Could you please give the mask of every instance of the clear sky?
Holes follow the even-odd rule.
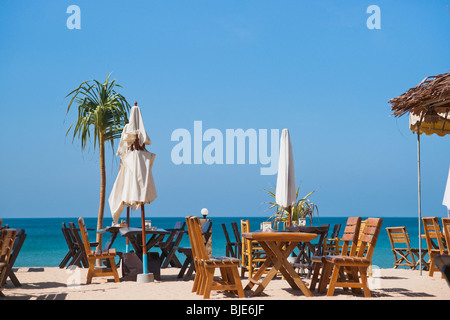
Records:
[[[102,82],[110,72],[124,88],[119,91],[132,103],[138,101],[152,146],[148,149],[157,155],[153,171],[158,197],[146,210],[148,216],[182,216],[199,213],[206,206],[212,216],[270,216],[265,202],[271,200],[263,190],[276,186],[276,175],[260,175],[261,164],[174,164],[170,153],[177,143],[170,139],[176,129],[183,128],[194,134],[194,121],[202,121],[203,130],[217,129],[225,135],[226,129],[289,129],[294,153],[296,179],[302,194],[318,189],[311,199],[318,205],[320,216],[417,216],[417,160],[416,137],[408,130],[408,117],[394,118],[391,114],[389,100],[416,85],[426,76],[449,72],[450,42],[450,12],[446,0],[353,1],[193,0],[172,1],[2,0],[0,4],[0,63],[1,129],[0,187],[1,217],[97,217],[100,179],[98,149],[82,153],[80,143],[64,135],[77,113],[65,114],[68,102],[65,96],[82,82],[94,78]],[[422,137],[422,194],[423,216],[445,216],[446,210],[442,201],[450,163],[450,137]],[[118,158],[107,148],[107,198],[118,172]],[[371,16],[366,9],[373,4],[380,8],[380,29],[369,29],[366,22]],[[80,7],[80,29],[68,29],[69,5]],[[106,205],[105,217],[110,217],[109,205]]]

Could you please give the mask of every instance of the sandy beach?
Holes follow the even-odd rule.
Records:
[[[148,283],[138,283],[131,281],[122,281],[118,283],[114,283],[111,278],[94,278],[92,284],[86,285],[86,269],[71,270],[54,267],[45,268],[17,268],[15,274],[23,286],[15,288],[9,280],[2,290],[6,296],[5,300],[202,300],[202,297],[191,292],[193,280],[185,281],[176,277],[180,269],[174,268],[161,269],[161,280]],[[434,277],[429,277],[425,270],[420,277],[419,270],[397,269],[374,269],[369,285],[371,289],[372,297],[356,296],[338,287],[335,292],[335,296],[331,297],[314,292],[314,297],[305,297],[300,291],[292,290],[286,281],[279,277],[271,281],[261,296],[252,296],[252,291],[246,291],[246,299],[240,299],[227,292],[213,291],[210,300],[244,300],[248,302],[262,300],[384,300],[388,299],[403,300],[450,300],[450,287],[440,273],[435,273]],[[248,279],[242,279],[243,287],[248,283]],[[303,280],[309,285],[309,279]]]

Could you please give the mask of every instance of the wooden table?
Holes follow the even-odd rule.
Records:
[[[251,290],[255,284],[258,286],[252,295],[260,295],[268,284],[276,275],[279,270],[286,280],[293,289],[302,291],[304,295],[309,297],[313,295],[288,261],[287,258],[299,242],[308,242],[318,237],[313,233],[289,232],[252,232],[241,234],[245,239],[254,240],[260,244],[266,253],[266,259],[263,264],[254,275],[253,278],[249,278],[249,282],[244,290]],[[259,281],[269,266],[273,266],[263,280]]]
[[[122,226],[106,226],[108,227],[99,230],[96,232],[102,234],[106,232],[112,233],[109,239],[105,245],[104,249],[107,250],[111,249],[112,246],[119,232],[120,228],[124,227]]]
[[[135,251],[138,256],[142,256],[143,251],[142,246],[142,229],[140,228],[128,227],[124,227],[119,229],[121,235],[128,238]],[[146,248],[148,253],[152,247],[153,248],[158,242],[162,241],[166,234],[167,235],[171,233],[164,229],[158,229],[154,230],[146,229],[145,231],[146,235],[151,235],[150,239],[146,242]]]

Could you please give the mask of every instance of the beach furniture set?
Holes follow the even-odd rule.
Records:
[[[352,293],[357,294],[363,293],[366,298],[371,296],[368,284],[367,277],[383,220],[379,218],[369,218],[362,223],[361,217],[353,217],[348,219],[343,238],[339,240],[335,232],[331,239],[327,239],[321,227],[302,227],[287,228],[287,231],[276,231],[264,232],[260,230],[250,233],[247,220],[242,221],[242,253],[240,263],[244,263],[251,255],[252,251],[257,253],[259,258],[253,269],[249,268],[248,284],[244,287],[244,291],[251,290],[251,295],[256,296],[260,295],[268,285],[277,275],[281,274],[283,279],[295,290],[300,290],[305,296],[312,297],[317,283],[320,294],[326,292],[328,296],[333,296],[336,287],[351,288]],[[208,298],[210,294],[210,287],[220,290],[227,290],[237,293],[241,297],[239,279],[234,276],[239,264],[231,257],[214,258],[198,255],[194,250],[194,260],[197,268],[201,268],[208,264],[220,265],[225,262],[232,266],[232,273],[221,272],[221,288],[215,281],[213,287],[210,283],[211,279],[200,273],[196,273],[193,289],[198,294],[203,294],[204,298]],[[295,270],[295,266],[287,259],[296,248],[308,248],[313,252],[320,255],[312,256],[311,260],[314,270],[312,282],[309,288]],[[331,243],[336,247],[340,247],[338,251],[332,249],[332,255],[323,252],[324,242]],[[305,245],[322,236],[318,247]],[[200,284],[206,281],[210,284],[203,290]],[[232,248],[233,242],[227,240],[227,246]],[[328,230],[329,226],[322,226],[322,228]],[[194,245],[193,240],[190,233],[191,244]],[[192,216],[186,219],[195,220]],[[234,251],[228,248],[229,252]]]
[[[422,217],[423,232],[420,237],[426,241],[427,247],[422,249],[412,248],[410,244],[410,240],[407,228],[403,226],[399,227],[392,227],[386,228],[391,245],[394,258],[394,269],[404,265],[414,270],[421,265],[423,270],[428,270],[428,275],[432,277],[436,271],[441,272],[444,266],[438,267],[435,262],[436,257],[440,256],[441,261],[444,261],[449,254],[448,246],[450,239],[450,218],[441,218],[442,228],[438,217]]]

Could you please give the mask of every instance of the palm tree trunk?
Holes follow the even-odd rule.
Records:
[[[103,228],[104,209],[105,205],[105,196],[106,182],[105,159],[105,147],[102,133],[99,136],[99,142],[100,164],[101,181],[100,188],[100,199],[98,216],[97,227],[97,231]],[[102,249],[102,234],[97,232],[96,240],[98,243],[98,249]]]

